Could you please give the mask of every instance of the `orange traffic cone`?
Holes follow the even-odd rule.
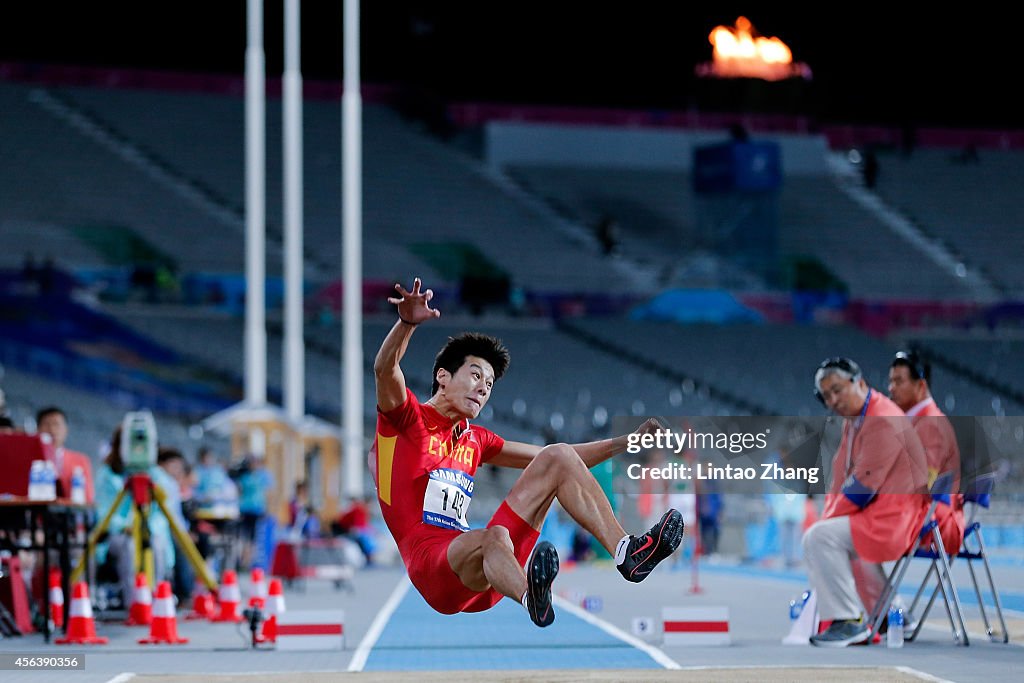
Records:
[[[84,582],[79,582],[74,585],[67,632],[65,638],[54,640],[58,644],[104,644],[108,643],[108,638],[96,636],[94,619],[89,594],[88,585]]]
[[[250,597],[265,599],[267,596],[267,586],[263,569],[258,567],[252,569],[250,577],[251,585],[251,590]]]
[[[184,618],[187,620],[210,619],[214,618],[216,609],[214,596],[206,590],[201,588],[199,592],[193,596],[192,605],[192,611]]]
[[[139,644],[167,643],[172,644],[183,644],[189,642],[187,638],[180,638],[177,633],[175,605],[169,581],[161,581],[157,587],[156,597],[153,606],[152,620],[150,636],[139,640]]]
[[[239,607],[241,598],[240,591],[237,581],[237,576],[235,570],[225,570],[223,576],[223,580],[219,591],[218,600],[220,604],[220,612],[211,620],[217,622],[228,621],[241,622],[243,618],[239,611]]]
[[[129,615],[125,622],[126,625],[150,625],[152,618],[152,593],[145,573],[141,572],[137,574],[135,587],[130,608]]]
[[[275,578],[270,581],[269,586],[269,592],[266,604],[266,619],[263,624],[262,635],[264,641],[272,642],[276,642],[277,630],[277,620],[279,615],[285,613],[285,603],[281,580]]]
[[[50,570],[49,581],[49,591],[50,617],[55,628],[63,628],[64,622],[64,597],[61,585],[61,575],[59,569],[54,568]]]

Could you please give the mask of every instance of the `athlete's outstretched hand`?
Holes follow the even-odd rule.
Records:
[[[407,292],[401,284],[395,283],[395,289],[400,296],[388,298],[389,303],[397,305],[399,318],[408,324],[417,325],[427,320],[440,317],[440,311],[429,307],[429,302],[434,297],[431,288],[421,292],[421,280],[417,276],[414,280],[412,290]]]
[[[653,434],[665,429],[664,425],[656,418],[649,418],[636,428],[633,432],[627,434],[623,434],[613,439],[616,443],[615,448],[616,453],[620,453],[627,450],[628,447],[641,443],[641,440],[644,435]]]
[[[651,417],[634,430],[633,434],[639,435],[636,438],[645,434],[658,432],[660,430],[665,430],[665,426],[656,418]]]

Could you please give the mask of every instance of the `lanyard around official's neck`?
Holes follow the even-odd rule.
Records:
[[[859,430],[863,424],[871,397],[873,390],[869,387],[862,410],[859,415],[853,423],[847,442],[846,472],[849,476],[852,466],[852,455],[853,443]]]

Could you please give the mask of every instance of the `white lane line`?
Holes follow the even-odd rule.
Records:
[[[681,669],[681,665],[669,657],[661,650],[625,632],[606,621],[597,617],[557,595],[553,595],[553,601],[559,609],[563,609],[614,637],[646,653],[655,661],[667,669]]]
[[[358,646],[350,662],[347,671],[352,672],[362,671],[370,653],[395,610],[408,591],[412,584],[404,573],[387,600],[380,610]]]
[[[809,671],[821,669],[828,670],[834,669],[839,670],[857,669],[872,670],[880,667],[873,665],[860,665],[830,664],[818,665],[810,664],[802,665],[780,664],[753,664],[749,665],[700,665],[680,667],[684,671],[721,671],[740,670],[752,672],[770,670],[791,670]],[[941,678],[907,666],[883,666],[880,668],[892,669],[931,683],[956,683],[948,679]]]
[[[115,676],[107,681],[107,683],[126,683],[132,679],[137,675],[132,672],[124,672]]]
[[[922,671],[905,666],[895,666],[894,668],[899,671],[912,675],[925,681],[929,681],[931,683],[953,683],[952,681],[935,676]]]

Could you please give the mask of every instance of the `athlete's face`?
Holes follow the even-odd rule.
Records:
[[[480,357],[467,356],[463,364],[453,375],[442,369],[439,373],[440,392],[448,404],[457,412],[467,418],[476,418],[489,399],[494,381],[494,372],[490,363]]]

